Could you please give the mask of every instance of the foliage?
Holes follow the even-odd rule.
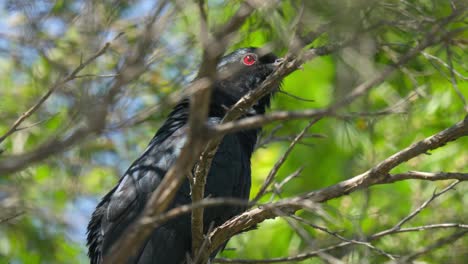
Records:
[[[124,83],[109,105],[104,127],[93,131],[77,144],[67,146],[66,150],[31,163],[22,170],[0,176],[0,263],[83,263],[87,261],[84,240],[87,221],[98,199],[114,186],[125,169],[142,152],[170,109],[172,99],[193,77],[200,59],[201,51],[196,4],[174,1],[159,13],[161,27],[148,33],[143,28],[154,12],[153,1],[63,1],[5,1],[0,12],[0,136],[6,134],[18,117],[38,101],[53,85],[110,42],[110,48],[81,71],[76,78],[60,87],[0,145],[1,157],[31,152],[54,139],[65,139],[97,116],[119,74],[119,68],[141,52],[141,40],[151,33],[158,36],[158,40],[144,47],[142,58],[133,65],[138,73]],[[466,8],[462,2],[452,1],[452,5],[464,10],[460,19],[445,26],[445,30],[459,30],[454,38],[428,48],[368,93],[340,111],[340,115],[325,118],[309,129],[309,135],[293,151],[279,171],[276,182],[280,182],[299,168],[304,168],[299,176],[285,185],[280,196],[287,197],[328,186],[362,173],[390,155],[463,119],[468,108]],[[326,32],[307,44],[308,48],[337,43],[358,36],[351,44],[331,54],[313,59],[283,81],[282,91],[314,101],[300,100],[281,92],[276,93],[271,110],[299,110],[324,107],[348,95],[355,86],[373,77],[423,39],[436,20],[449,16],[454,10],[449,1],[428,0],[408,1],[283,1],[274,7],[260,8],[252,14],[232,41],[229,50],[239,47],[271,45],[276,53],[283,54],[290,50],[294,32],[317,32],[322,24]],[[411,180],[372,187],[328,202],[314,212],[302,211],[297,214],[319,226],[323,226],[347,238],[360,239],[393,226],[431,197],[432,193],[447,186],[449,181],[432,182]],[[221,257],[256,259],[292,256],[316,247],[321,248],[341,240],[307,225],[302,226],[314,243],[310,245],[283,217],[261,223],[257,230],[243,233],[232,239]],[[252,197],[256,194],[269,171],[288,146],[291,138],[307,124],[308,119],[269,124],[263,129],[266,136],[274,131],[276,140],[258,149],[252,160],[253,176]],[[406,227],[442,223],[466,223],[468,216],[467,184],[463,183],[438,198],[408,223]],[[417,157],[395,169],[393,173],[414,170],[432,172],[444,171],[465,172],[468,167],[468,141],[465,137],[423,156]],[[372,245],[395,256],[405,256],[453,233],[453,228],[396,234],[374,241]],[[468,236],[464,237],[444,248],[431,251],[419,258],[424,263],[463,263],[467,256]],[[381,263],[389,259],[366,246],[354,245],[328,253],[348,263]],[[210,24],[213,28],[226,22],[240,5],[239,1],[213,1],[207,3]],[[299,263],[326,263],[321,258],[311,258]],[[260,201],[269,202],[269,194]]]

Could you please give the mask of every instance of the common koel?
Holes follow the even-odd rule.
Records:
[[[92,264],[101,263],[104,255],[108,253],[113,245],[143,210],[147,201],[179,154],[186,140],[187,124],[189,109],[189,101],[185,98],[175,106],[165,122],[157,132],[142,155],[127,170],[116,186],[105,195],[97,206],[88,225],[87,244],[89,248],[88,254]],[[217,68],[219,72],[228,73],[226,78],[216,81],[213,87],[208,122],[212,124],[219,123],[229,107],[233,105],[244,95],[255,88],[270,75],[281,61],[273,53],[261,54],[257,48],[241,48],[223,57],[220,61]],[[226,135],[220,144],[207,177],[205,196],[216,197],[230,197],[248,200],[251,183],[251,166],[250,159],[256,143],[259,129],[253,129]],[[142,248],[127,263],[150,264],[177,264],[184,263],[191,250],[191,228],[190,213],[167,222],[154,230]],[[205,231],[212,224],[217,226],[246,209],[241,206],[219,206],[204,209],[204,223]],[[169,208],[191,203],[190,186],[187,179],[178,191]],[[263,114],[270,103],[271,94],[260,99],[245,116]]]

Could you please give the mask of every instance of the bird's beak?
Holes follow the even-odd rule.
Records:
[[[274,68],[277,68],[284,63],[286,59],[284,58],[278,58],[278,60],[277,58],[273,64],[272,64]],[[304,68],[301,64],[297,69],[304,70]]]
[[[283,58],[278,58],[278,60],[277,58],[273,64],[273,66],[278,67],[286,60]]]

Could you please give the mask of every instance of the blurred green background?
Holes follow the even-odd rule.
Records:
[[[143,74],[125,86],[112,108],[103,132],[88,138],[59,155],[52,156],[21,171],[0,177],[0,263],[86,263],[85,229],[91,213],[100,198],[114,186],[124,171],[143,151],[169,110],[170,105],[135,124],[124,122],[166,100],[167,96],[183,88],[195,71],[200,60],[196,6],[172,0],[164,12],[170,20],[145,58],[148,66]],[[55,136],[65,136],[86,120],[100,96],[107,90],[124,54],[129,53],[142,35],[142,19],[154,11],[153,1],[0,1],[0,135],[4,134],[15,120],[44,94],[54,81],[73,69],[107,42],[112,41],[112,49],[81,72],[98,76],[78,78],[57,91],[22,125],[23,129],[9,137],[0,146],[2,156],[29,152]],[[429,48],[367,94],[342,111],[343,118],[325,118],[309,129],[310,135],[295,148],[278,173],[277,183],[303,166],[302,174],[284,186],[281,197],[285,198],[328,186],[363,172],[390,155],[463,119],[466,114],[463,98],[468,98],[466,39],[468,34],[465,29],[454,41]],[[330,55],[313,59],[283,81],[282,90],[313,101],[302,101],[282,93],[275,94],[271,110],[297,110],[323,107],[347,95],[354,86],[374,76],[416,43],[435,21],[450,14],[451,8],[449,1],[283,1],[273,8],[255,11],[234,39],[229,51],[239,47],[271,45],[277,54],[285,55],[293,29],[314,30],[324,23],[328,31],[313,42],[312,46],[326,45],[348,35],[359,35],[357,43]],[[429,198],[435,190],[441,190],[451,182],[409,181],[377,186],[326,202],[318,212],[298,212],[300,216],[349,238],[360,239],[393,226]],[[283,218],[264,221],[257,229],[237,236],[230,241],[221,257],[258,259],[295,255],[311,248]],[[253,181],[251,197],[255,195],[272,166],[289,145],[289,138],[299,132],[309,121],[303,120],[271,124],[264,128],[265,136],[271,132],[283,139],[260,147],[252,159]],[[426,155],[417,157],[395,169],[393,173],[414,170],[432,172],[444,171],[468,172],[468,138],[462,138]],[[441,223],[466,223],[468,216],[468,184],[462,183],[438,199],[405,226],[414,226]],[[375,241],[373,245],[393,255],[407,255],[453,233],[454,229],[436,229],[391,235]],[[418,263],[465,263],[468,253],[468,236],[454,243],[421,256]],[[347,263],[383,263],[389,259],[364,246],[355,246],[329,253]],[[239,5],[239,1],[207,1],[210,25],[214,27],[227,21]],[[318,249],[340,241],[321,231],[304,226]],[[447,24],[446,31],[467,25],[466,12],[460,21]],[[388,23],[372,31],[363,32],[361,26],[382,21]],[[453,88],[449,60],[456,74],[457,89]],[[298,263],[326,263],[318,258],[312,258]],[[379,115],[370,114],[389,109],[388,113]],[[262,201],[270,200],[268,194]]]

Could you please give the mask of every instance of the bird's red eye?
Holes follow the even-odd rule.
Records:
[[[248,54],[243,57],[243,64],[249,66],[253,65],[254,64],[255,64],[257,58],[256,57],[254,54]]]

